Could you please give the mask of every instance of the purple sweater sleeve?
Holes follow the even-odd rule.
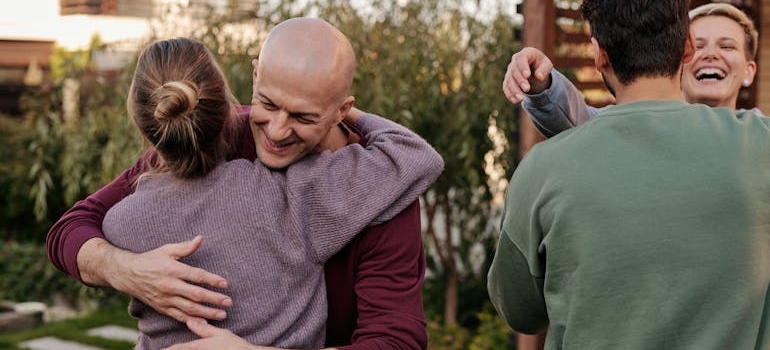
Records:
[[[311,244],[319,262],[325,261],[338,250],[345,241],[368,226],[380,224],[393,218],[417,199],[433,183],[443,170],[443,159],[428,142],[410,130],[382,117],[369,114],[361,117],[356,124],[366,140],[366,148],[358,144],[349,145],[333,152],[329,151],[312,157],[307,157],[291,165],[286,172],[290,209],[303,211],[290,216],[297,219],[291,222],[291,227],[302,233],[307,226],[313,228]],[[350,193],[366,193],[368,196],[351,196]]]

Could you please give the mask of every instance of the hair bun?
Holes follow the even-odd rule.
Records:
[[[157,119],[164,120],[187,116],[194,110],[197,105],[199,96],[197,85],[189,81],[172,81],[164,84],[157,89],[154,93],[157,102],[157,106],[154,114]]]

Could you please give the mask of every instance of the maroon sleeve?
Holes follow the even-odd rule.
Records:
[[[352,300],[356,300],[357,314],[350,341],[338,344],[326,344],[343,350],[406,349],[427,349],[426,321],[423,308],[422,291],[425,273],[425,254],[421,234],[419,200],[415,202],[393,219],[381,225],[370,228],[361,234],[343,254],[348,254],[348,261],[355,264],[353,279],[353,298],[346,297],[350,292],[338,289],[346,284],[327,284],[327,290],[329,297],[329,331],[326,338],[339,339],[340,334],[331,334],[336,331],[345,332],[340,326],[340,312],[352,308]],[[344,275],[344,271],[331,270],[327,263],[327,282],[335,283],[333,275],[337,272]],[[340,344],[352,344],[346,346]]]
[[[130,169],[126,170],[111,182],[96,192],[77,202],[50,228],[46,238],[46,247],[49,260],[60,270],[82,281],[77,264],[77,255],[80,248],[87,240],[97,237],[105,238],[101,228],[104,216],[111,207],[132,192],[134,179],[138,176],[148,160],[152,158],[151,152],[147,152]]]

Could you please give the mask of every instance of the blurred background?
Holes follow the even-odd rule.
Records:
[[[145,147],[125,112],[126,94],[138,51],[154,39],[181,36],[198,38],[214,52],[241,104],[251,102],[251,58],[256,58],[267,31],[280,21],[295,16],[322,17],[348,35],[357,53],[358,66],[353,89],[358,107],[404,124],[428,140],[444,157],[447,169],[422,199],[424,241],[428,254],[428,272],[424,289],[425,308],[429,321],[430,347],[437,349],[515,349],[515,337],[495,313],[488,299],[485,276],[496,241],[504,191],[519,158],[541,137],[520,110],[505,99],[500,86],[511,56],[524,45],[539,47],[553,58],[556,67],[577,83],[591,105],[602,106],[613,102],[593,68],[586,27],[576,10],[580,1],[492,0],[311,0],[297,1],[257,0],[26,0],[0,12],[0,300],[7,302],[36,301],[80,315],[97,313],[111,305],[123,305],[127,300],[110,291],[86,287],[55,269],[45,255],[45,236],[50,226],[76,201],[97,190],[134,163]],[[747,104],[756,105],[758,87],[766,80],[760,51],[758,82],[740,96]],[[736,1],[758,19],[764,1]]]

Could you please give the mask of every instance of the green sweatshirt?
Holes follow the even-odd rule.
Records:
[[[642,101],[607,108],[591,121],[536,145],[515,171],[506,195],[506,205],[497,251],[489,273],[489,294],[499,313],[513,329],[525,333],[538,333],[548,328],[546,349],[698,349],[767,350],[770,328],[770,118],[672,101]]]

